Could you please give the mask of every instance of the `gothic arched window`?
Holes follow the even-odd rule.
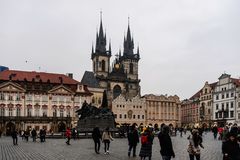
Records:
[[[115,85],[117,86],[114,86],[113,91],[113,97],[114,99],[120,95],[121,93],[121,87],[119,85]]]
[[[132,74],[133,74],[133,64],[131,62],[129,68],[129,73]]]
[[[102,60],[102,71],[105,71],[105,60]]]

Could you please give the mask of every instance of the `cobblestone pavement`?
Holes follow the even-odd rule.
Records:
[[[132,158],[128,158],[127,153],[127,139],[115,139],[111,142],[110,147],[110,155],[103,155],[103,144],[101,144],[101,154],[95,154],[94,149],[94,145],[92,139],[71,140],[71,145],[65,145],[65,139],[49,139],[44,143],[36,142],[32,142],[30,138],[29,142],[22,141],[22,139],[20,138],[17,146],[13,146],[11,137],[2,137],[0,140],[0,160],[78,160],[129,160],[139,160],[139,157]],[[209,133],[203,136],[203,140],[204,140],[203,144],[205,148],[201,150],[201,160],[221,160],[221,141],[214,140],[212,135],[213,134]],[[181,138],[180,136],[172,137],[173,145],[175,151],[176,157],[174,160],[189,160],[187,150],[188,143],[187,136],[190,134],[188,133]],[[153,149],[153,153],[152,160],[161,160],[159,143],[157,137],[154,140]],[[137,145],[137,153],[139,153],[140,145]]]

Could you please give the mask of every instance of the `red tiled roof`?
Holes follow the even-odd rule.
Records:
[[[240,86],[240,79],[231,78],[233,82],[234,83],[238,86]]]
[[[202,89],[200,90],[191,97],[190,100],[192,100],[196,98],[199,98],[200,96],[201,91],[202,93]]]
[[[46,82],[50,81],[50,83],[61,83],[61,79],[63,84],[75,84],[79,83],[79,82],[63,74],[51,73],[42,72],[38,72],[32,71],[33,72],[28,71],[24,71],[10,70],[6,70],[1,72],[0,73],[0,80],[7,81],[8,81],[10,77],[12,77],[12,81],[25,81],[25,80],[31,83],[34,78],[35,82],[37,82],[41,80],[44,83],[48,83]]]

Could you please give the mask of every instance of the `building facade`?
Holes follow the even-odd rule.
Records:
[[[65,130],[67,126],[71,127],[75,126],[78,118],[75,111],[79,109],[84,101],[90,102],[92,94],[88,91],[87,86],[82,85],[77,81],[67,76],[62,74],[58,74],[41,72],[33,72],[9,70],[4,70],[6,71],[0,72],[0,129],[8,135],[10,134],[12,129],[15,128],[19,130],[24,130],[34,128],[37,130],[44,128],[48,131],[51,130],[54,132],[59,132]]]
[[[183,127],[199,127],[200,125],[200,116],[199,112],[200,106],[200,102],[199,98],[200,96],[201,90],[199,91],[189,99],[186,99],[181,102],[181,122]]]
[[[108,104],[111,108],[112,104],[112,101],[121,94],[121,95],[127,99],[131,99],[136,96],[140,95],[140,80],[138,76],[138,63],[140,59],[139,48],[135,54],[134,51],[134,42],[131,34],[129,25],[128,24],[127,34],[124,38],[124,44],[123,53],[119,52],[114,60],[111,66],[110,61],[112,54],[110,42],[107,50],[106,48],[107,42],[106,38],[106,34],[103,30],[102,20],[101,18],[99,32],[97,32],[96,37],[96,45],[92,47],[92,51],[91,56],[93,72],[86,71],[81,82],[89,87],[93,80],[98,85],[94,88],[102,88],[107,91]],[[91,81],[87,81],[86,79],[91,79]],[[91,78],[88,76],[95,75]]]
[[[146,120],[148,125],[151,125],[155,127],[159,127],[162,123],[175,127],[180,127],[181,125],[181,104],[178,96],[165,96],[161,95],[159,96],[151,94],[147,94],[149,95],[144,95],[144,97],[146,101]]]
[[[127,126],[134,124],[134,123],[138,125],[138,126],[143,125],[147,125],[146,118],[146,105],[145,98],[142,98],[138,96],[134,97],[131,99],[125,99],[125,97],[121,95],[119,96],[113,100],[112,105],[112,110],[115,116],[115,120],[117,124],[122,125],[129,125]]]
[[[220,76],[213,93],[213,120],[218,123],[219,126],[223,126],[226,123],[235,123],[237,120],[237,89],[239,86],[239,79],[237,79],[231,78],[231,75],[225,74],[225,73]]]
[[[207,82],[205,82],[204,87],[201,89],[200,94],[199,101],[200,99],[200,106],[199,110],[200,118],[200,126],[208,127],[212,126],[213,122],[212,123],[213,103],[213,90],[215,87],[216,83],[212,83],[210,84]]]

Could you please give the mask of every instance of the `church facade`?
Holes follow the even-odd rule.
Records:
[[[107,48],[106,34],[103,30],[102,20],[101,18],[99,30],[96,35],[96,44],[92,48],[91,58],[92,62],[92,72],[86,71],[84,74],[81,82],[89,87],[93,87],[101,89],[107,91],[108,103],[111,108],[112,104],[112,100],[120,95],[127,99],[131,99],[136,96],[140,96],[140,84],[139,86],[140,80],[138,74],[138,63],[140,59],[139,48],[138,46],[136,53],[134,53],[134,43],[133,38],[130,31],[130,27],[128,24],[127,34],[124,38],[124,45],[123,52],[119,51],[111,64],[112,51],[110,42]],[[94,94],[93,96],[93,102],[95,102]]]

